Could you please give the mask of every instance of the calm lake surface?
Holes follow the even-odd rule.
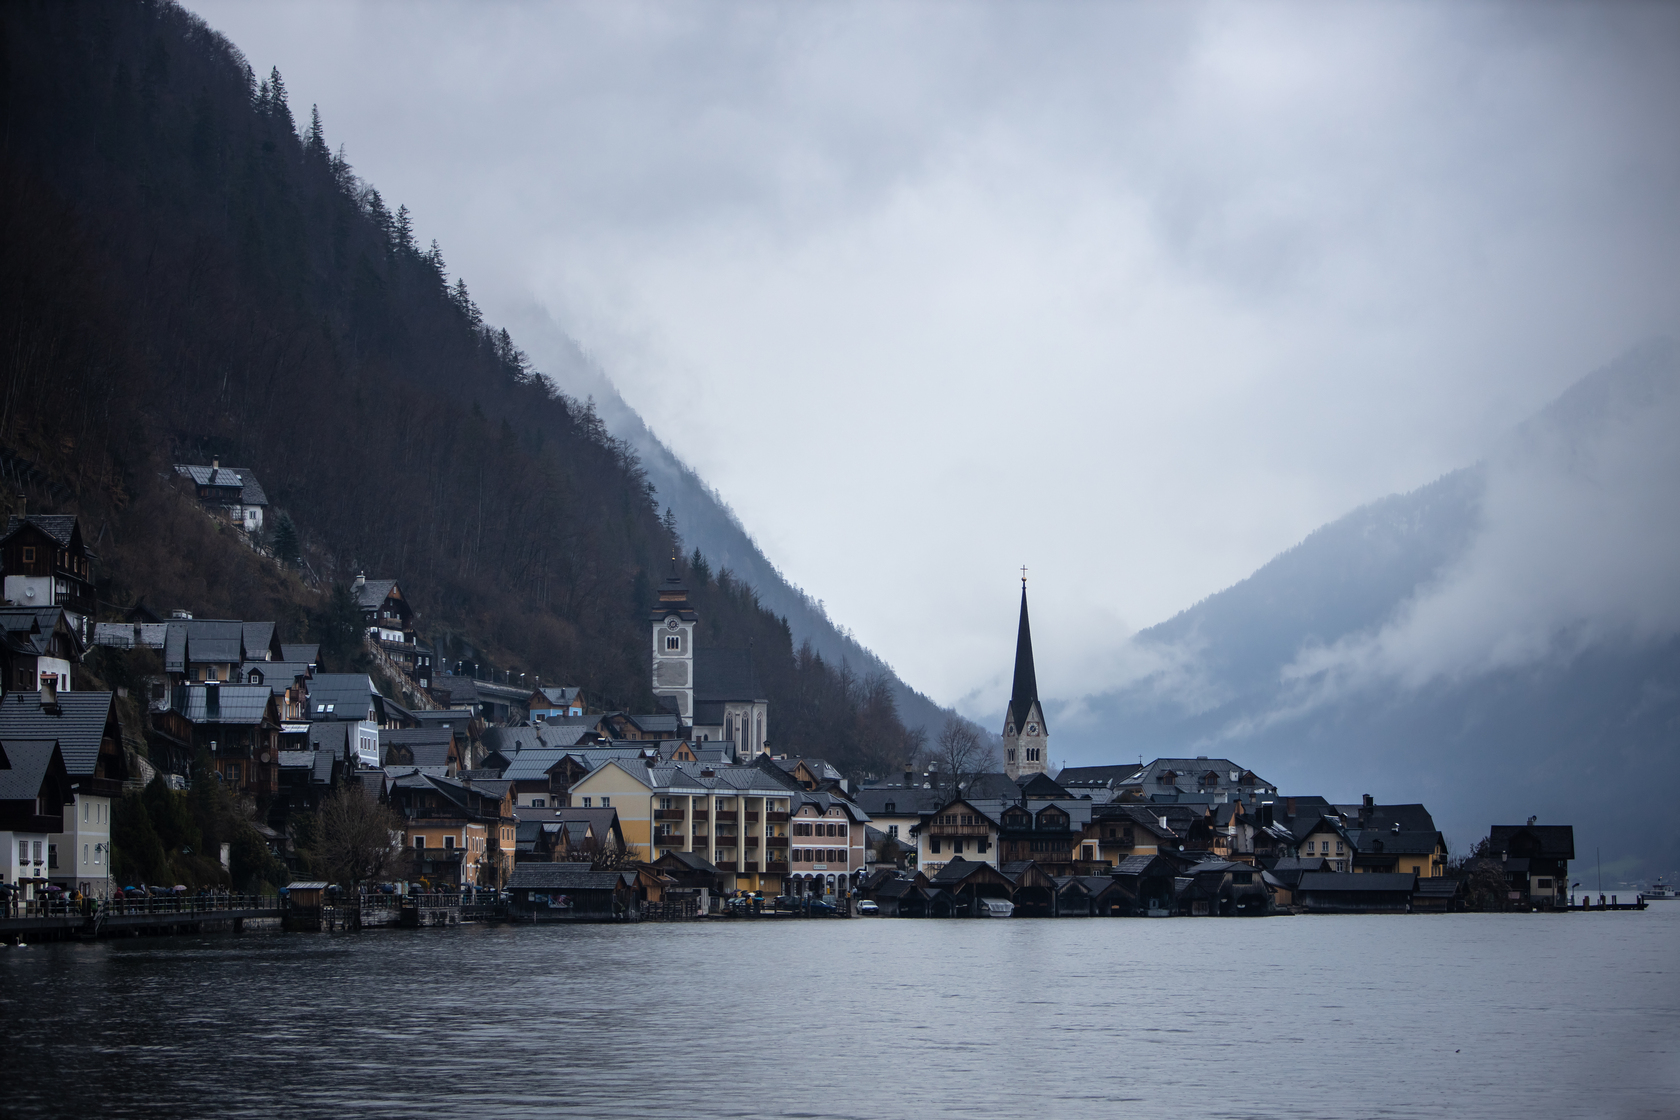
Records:
[[[336,935],[264,933],[0,949],[0,1021],[4,1026],[0,1116],[278,1116],[1089,1117],[1613,1117],[1680,1116],[1680,904],[1657,904],[1645,913],[1236,919],[874,920],[551,928],[478,927]]]

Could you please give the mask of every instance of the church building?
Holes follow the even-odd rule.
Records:
[[[733,743],[733,761],[749,762],[768,749],[768,701],[753,669],[751,650],[694,649],[698,617],[689,601],[687,588],[674,566],[672,573],[659,587],[659,602],[650,614],[652,634],[652,692],[678,717],[682,734],[697,742]]]
[[[1048,732],[1037,691],[1029,624],[1025,579],[1023,575],[1017,647],[1011,698],[1006,712],[1003,739],[1005,772],[1011,780],[1048,772]]]

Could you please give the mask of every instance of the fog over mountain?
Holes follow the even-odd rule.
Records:
[[[593,401],[607,429],[633,447],[663,506],[673,511],[685,549],[698,548],[715,569],[729,569],[753,587],[764,606],[787,619],[796,644],[807,641],[826,659],[849,666],[862,677],[881,671],[890,675],[901,715],[908,727],[923,727],[932,739],[950,713],[903,681],[888,664],[827,615],[824,604],[790,582],[766,555],[726,501],[660,439],[621,395],[604,370],[542,309],[533,305],[512,310],[509,323],[544,373],[566,393]]]
[[[1663,809],[1663,794],[1680,776],[1680,408],[1680,358],[1667,340],[1644,345],[1581,381],[1499,443],[1486,459],[1413,492],[1376,501],[1318,530],[1240,583],[1139,634],[1127,647],[1128,675],[1119,687],[1052,706],[1057,750],[1071,763],[1181,752],[1237,756],[1289,792],[1427,801],[1450,836],[1467,846],[1492,820],[1574,822],[1585,861],[1601,846],[1613,872],[1664,871],[1680,862],[1680,828]]]

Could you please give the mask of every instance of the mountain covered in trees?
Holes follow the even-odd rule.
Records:
[[[387,201],[329,144],[318,112],[295,113],[277,70],[261,78],[232,44],[173,2],[123,4],[15,3],[0,12],[0,465],[24,493],[0,495],[0,513],[24,500],[79,514],[101,559],[101,600],[114,609],[139,601],[224,617],[274,617],[292,640],[321,640],[335,618],[326,589],[357,574],[399,578],[441,653],[584,688],[611,707],[650,708],[647,617],[656,585],[676,562],[689,578],[707,644],[749,650],[772,707],[772,745],[821,755],[852,770],[879,771],[900,763],[920,742],[897,714],[895,682],[874,663],[864,676],[796,641],[785,615],[767,609],[752,584],[685,543],[634,449],[536,369],[508,332],[484,322],[463,279],[450,277],[440,246],[418,244],[407,209]],[[203,515],[180,487],[172,462],[241,462],[259,475],[277,511],[279,565]]]

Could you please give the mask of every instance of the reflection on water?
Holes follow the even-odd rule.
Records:
[[[372,932],[358,935],[261,934],[0,950],[0,1021],[6,1026],[0,1116],[413,1116],[896,1116],[1455,1117],[1675,1116],[1680,1095],[1680,905],[1632,914],[931,922],[891,920]]]

